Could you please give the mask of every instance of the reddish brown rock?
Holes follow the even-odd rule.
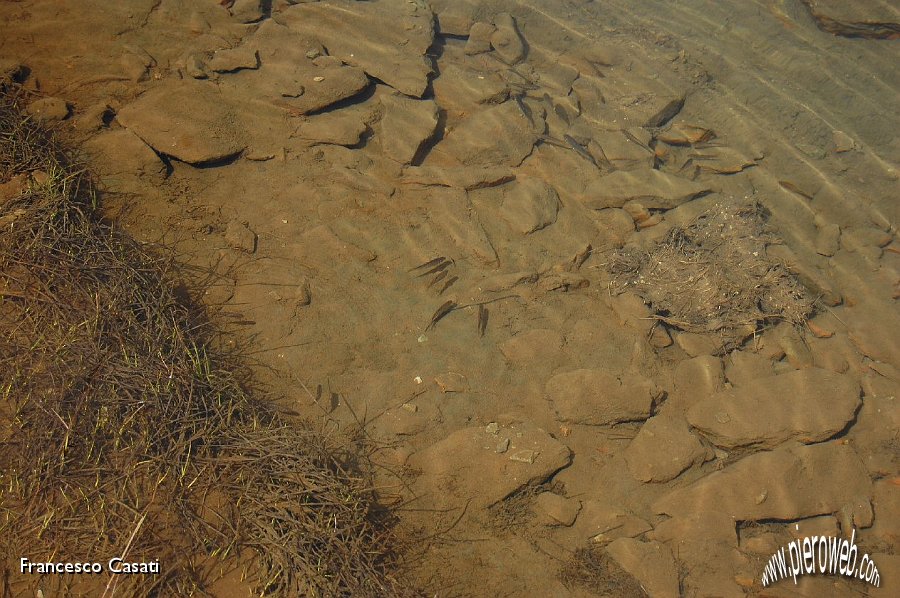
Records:
[[[408,462],[410,466],[422,472],[415,486],[415,490],[425,503],[440,508],[464,506],[469,501],[473,507],[485,508],[502,500],[529,483],[545,480],[554,473],[568,465],[571,459],[570,450],[543,430],[527,422],[513,422],[499,427],[493,434],[481,426],[466,428],[455,432],[443,440],[411,456]],[[505,452],[497,453],[498,442],[504,438],[509,439],[509,446]]]
[[[855,506],[871,500],[872,486],[864,465],[857,454],[850,446],[836,443],[826,443],[806,446],[790,443],[774,450],[750,455],[723,470],[711,473],[690,485],[673,491],[657,500],[653,505],[654,511],[676,517],[685,517],[691,514],[712,510],[721,512],[741,521],[756,521],[769,519],[792,520],[837,512],[847,505]]]
[[[344,63],[362,68],[368,74],[409,96],[422,97],[427,87],[432,70],[432,64],[427,52],[434,40],[433,15],[425,5],[403,0],[383,0],[377,3],[334,0],[330,2],[306,3],[290,7],[281,13],[279,21],[304,37],[315,39],[328,49],[330,55],[340,58]]]
[[[787,440],[798,440],[805,443],[823,441],[841,431],[854,416],[860,404],[860,389],[858,384],[848,376],[817,368],[810,368],[756,380],[752,385],[725,390],[698,402],[687,412],[688,422],[715,445],[727,449],[750,446],[769,448]]]
[[[629,201],[639,201],[645,208],[661,208],[670,209],[710,191],[710,186],[649,168],[632,171],[617,171],[598,178],[585,191],[585,205],[594,209],[621,207]]]
[[[635,375],[620,379],[605,370],[583,369],[556,375],[547,382],[545,389],[547,397],[552,402],[561,421],[592,425],[605,425],[628,421],[637,421],[646,419],[650,413],[655,400],[659,394],[654,384],[648,379]]]
[[[452,156],[464,165],[494,165],[517,166],[531,153],[536,138],[530,122],[514,102],[506,102],[501,105],[483,109],[466,119],[453,130],[449,132],[444,140],[436,146],[440,150]]]
[[[246,144],[238,127],[236,114],[233,106],[213,83],[189,80],[169,80],[157,85],[118,112],[117,120],[158,152],[186,162],[195,164],[220,160],[234,155],[243,150]]]
[[[64,100],[53,97],[46,97],[31,102],[26,108],[26,112],[40,122],[46,122],[61,121],[68,117],[70,112],[68,104]]]
[[[545,329],[532,329],[521,333],[508,339],[500,344],[499,348],[501,352],[511,363],[519,365],[526,365],[538,362],[545,363],[557,356],[565,341],[564,337],[558,331]]]
[[[535,498],[532,508],[544,525],[553,526],[571,526],[575,521],[581,508],[581,504],[578,500],[568,498],[548,492],[543,492]]]
[[[631,538],[619,538],[611,543],[606,549],[607,553],[627,572],[635,578],[650,596],[669,597],[675,598],[681,595],[679,587],[679,575],[674,558],[669,548],[658,542],[646,542]]]
[[[159,184],[166,177],[166,167],[157,154],[135,134],[125,128],[101,133],[87,141],[83,146],[85,151],[92,159],[92,168],[101,178],[102,185],[106,190],[116,192],[130,190],[129,184],[135,176],[145,178],[152,184]]]
[[[701,463],[712,458],[712,451],[706,448],[695,435],[690,432],[686,423],[681,418],[659,415],[646,421],[638,433],[625,450],[625,459],[629,470],[636,479],[645,482],[666,482],[676,477],[693,465]]]
[[[514,182],[504,187],[504,197],[499,211],[501,215],[514,230],[522,234],[528,234],[542,229],[555,222],[560,206],[560,200],[555,189],[540,179],[534,178],[519,178]]]
[[[384,115],[379,126],[379,139],[382,147],[388,156],[404,165],[419,161],[426,142],[434,135],[438,122],[438,105],[432,100],[416,100],[398,94],[382,96],[381,102],[384,107]]]
[[[251,89],[253,101],[260,102],[286,110],[291,116],[298,116],[319,111],[341,100],[354,96],[368,87],[371,82],[362,69],[346,65],[336,58],[322,55],[320,43],[312,37],[300,35],[276,21],[270,19],[263,22],[252,36],[248,37],[242,48],[256,52],[260,63],[257,69],[243,69],[229,73],[221,78],[219,85],[230,97],[246,98]]]

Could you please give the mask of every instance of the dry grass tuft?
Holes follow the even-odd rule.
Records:
[[[642,598],[648,596],[639,583],[610,557],[601,546],[591,546],[576,550],[571,559],[565,562],[559,572],[559,579],[568,588],[581,587],[598,596],[622,598]]]
[[[215,331],[175,293],[176,269],[98,219],[86,174],[66,160],[54,138],[19,113],[15,90],[7,89],[0,100],[0,184],[11,182],[0,195],[0,509],[0,552],[11,569],[0,570],[0,595],[103,594],[107,596],[205,595],[210,583],[230,568],[241,567],[258,594],[304,596],[395,596],[399,591],[386,571],[385,531],[376,513],[369,481],[351,466],[356,455],[309,426],[290,425],[248,392],[236,361],[211,349]],[[21,556],[34,561],[101,561],[124,555],[128,561],[160,560],[161,572],[158,576],[22,576],[16,567]]]
[[[664,240],[648,251],[626,248],[616,253],[607,266],[613,277],[613,291],[620,292],[633,291],[650,304],[659,320],[684,331],[700,333],[714,333],[722,337],[725,345],[737,343],[770,321],[786,321],[796,324],[803,323],[812,311],[813,301],[808,292],[784,265],[766,255],[766,246],[777,241],[767,228],[765,211],[759,204],[741,205],[721,203],[700,215],[689,226],[672,228]]]

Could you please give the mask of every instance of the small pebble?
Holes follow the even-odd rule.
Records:
[[[536,454],[533,450],[529,450],[521,450],[514,453],[509,457],[510,460],[529,464],[533,464],[536,458]]]

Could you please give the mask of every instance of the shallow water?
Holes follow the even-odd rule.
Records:
[[[386,494],[413,501],[400,518],[410,529],[449,530],[428,548],[409,575],[442,596],[593,595],[557,580],[560,564],[587,545],[609,554],[653,595],[735,595],[758,592],[765,559],[797,533],[852,533],[881,569],[885,593],[897,577],[897,390],[900,385],[900,247],[896,238],[900,115],[899,41],[840,36],[821,29],[803,1],[607,1],[371,2],[393,16],[368,29],[348,18],[327,21],[306,4],[274,3],[257,28],[212,3],[163,2],[4,3],[2,56],[28,63],[41,91],[71,102],[70,131],[94,146],[93,162],[115,191],[104,199],[136,236],[173,242],[188,262],[215,270],[221,277],[206,298],[221,305],[230,331],[250,340],[262,376],[294,411],[348,425],[365,418],[374,437],[391,446],[380,455],[388,471],[405,473],[408,489],[385,473]],[[622,245],[648,251],[668,233],[722,202],[758,202],[767,210],[771,237],[765,257],[792,270],[818,303],[808,325],[756,321],[741,345],[723,350],[718,335],[685,335],[672,315],[657,313],[652,298],[614,294],[606,263]],[[467,35],[473,23],[508,24],[510,13],[523,43],[521,60],[504,63],[500,37],[476,54]],[[798,595],[870,591],[856,579],[805,577]],[[209,67],[215,50],[255,50],[259,65],[217,72]],[[835,12],[841,19],[900,18],[888,2],[859,2]],[[165,158],[141,157],[106,140],[124,126]],[[175,106],[139,94],[164,86],[204,89]],[[104,104],[127,117],[106,124],[95,115]],[[442,271],[410,270],[443,256]],[[772,595],[795,595],[792,582],[780,582]],[[437,37],[424,45],[434,11]],[[808,2],[826,12],[835,2]]]

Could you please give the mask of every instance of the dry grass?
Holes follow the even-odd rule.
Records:
[[[400,593],[386,570],[388,551],[368,480],[352,466],[357,454],[309,427],[286,422],[249,392],[237,362],[210,349],[216,332],[173,291],[178,274],[174,267],[98,219],[86,175],[68,162],[53,138],[18,112],[14,90],[7,89],[0,103],[0,184],[22,175],[23,192],[0,203],[0,490],[0,551],[8,568],[0,571],[1,595],[66,595],[84,592],[133,597],[205,595],[211,581],[229,568],[242,567],[257,595],[300,596],[385,596]],[[128,560],[160,560],[159,576],[21,576],[16,565],[22,555],[36,561],[104,561],[124,553]]]
[[[672,228],[666,238],[649,251],[626,248],[616,253],[607,266],[613,276],[615,292],[633,291],[650,304],[658,319],[684,331],[720,335],[727,345],[739,342],[768,322],[783,321],[799,324],[805,321],[812,311],[813,300],[794,275],[782,264],[766,256],[766,245],[777,241],[767,228],[765,212],[759,204],[739,205],[723,202],[702,214],[688,226]]]
[[[599,546],[590,546],[576,550],[571,559],[564,563],[559,573],[559,579],[567,588],[581,587],[598,596],[622,598],[645,598],[647,594],[635,578],[625,571]]]

